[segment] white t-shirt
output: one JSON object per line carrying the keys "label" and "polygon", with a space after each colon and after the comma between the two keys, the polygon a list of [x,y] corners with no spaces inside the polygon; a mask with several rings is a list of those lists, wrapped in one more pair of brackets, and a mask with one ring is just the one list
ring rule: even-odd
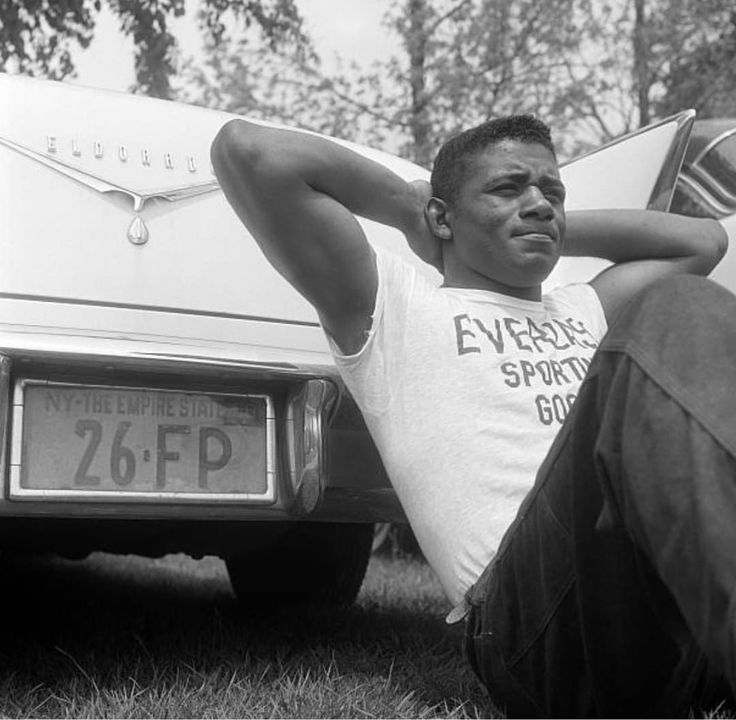
{"label": "white t-shirt", "polygon": [[436,287],[397,255],[377,249],[378,289],[371,330],[361,351],[346,357],[331,340],[331,347],[340,373],[359,406],[422,551],[439,578],[449,599],[457,604],[488,563],[534,480],[537,470],[569,410],[595,350],[607,327],[597,294],[589,284],[570,285],[553,291],[537,303],[483,290]]}

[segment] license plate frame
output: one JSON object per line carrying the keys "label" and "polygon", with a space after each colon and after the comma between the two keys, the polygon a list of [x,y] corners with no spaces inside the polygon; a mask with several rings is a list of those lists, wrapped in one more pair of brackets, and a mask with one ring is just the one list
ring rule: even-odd
{"label": "license plate frame", "polygon": [[[270,395],[258,393],[236,393],[173,388],[148,387],[137,385],[93,384],[26,378],[19,378],[14,385],[12,415],[13,420],[9,469],[9,497],[13,500],[78,501],[91,502],[151,504],[162,503],[206,504],[217,503],[240,504],[274,504],[276,497],[276,440],[274,404]],[[26,422],[31,423],[31,414],[37,411],[27,407],[27,391],[37,392],[36,387],[43,390],[56,389],[60,392],[109,393],[111,397],[123,397],[132,393],[173,400],[208,398],[213,403],[220,401],[234,405],[241,402],[241,414],[244,406],[253,403],[262,406],[263,417],[258,422],[259,431],[262,422],[264,434],[264,456],[261,460],[265,473],[263,487],[254,492],[247,490],[237,492],[171,489],[128,489],[117,487],[109,489],[58,487],[38,487],[38,478],[29,484],[29,474],[33,469],[27,455],[30,451]],[[152,428],[156,426],[156,417],[145,418]],[[53,482],[41,483],[52,486]]]}

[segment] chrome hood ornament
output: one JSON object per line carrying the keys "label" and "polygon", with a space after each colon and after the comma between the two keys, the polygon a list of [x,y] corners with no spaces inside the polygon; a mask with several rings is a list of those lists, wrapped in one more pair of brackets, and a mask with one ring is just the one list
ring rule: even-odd
{"label": "chrome hood ornament", "polygon": [[[131,200],[134,216],[127,230],[127,239],[135,245],[143,245],[149,240],[149,231],[140,215],[147,201],[157,199],[174,202],[219,190],[219,183],[215,180],[169,188],[140,191],[109,181],[91,172],[77,168],[51,155],[57,151],[54,137],[50,135],[47,139],[47,154],[41,153],[0,136],[0,144],[13,150],[101,194],[119,194]],[[96,158],[102,158],[103,147],[97,141],[94,145],[94,154]],[[196,164],[193,157],[189,155],[188,166],[190,172],[196,171]],[[173,167],[171,154],[165,153],[165,166],[170,169]],[[143,159],[143,165],[150,165],[150,155],[146,150]],[[127,161],[127,154],[119,149],[119,159],[123,162]],[[80,156],[76,140],[73,144],[73,155]]]}

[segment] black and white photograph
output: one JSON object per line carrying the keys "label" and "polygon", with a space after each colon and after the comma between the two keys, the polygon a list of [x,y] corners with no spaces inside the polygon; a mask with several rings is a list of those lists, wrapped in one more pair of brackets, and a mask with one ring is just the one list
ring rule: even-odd
{"label": "black and white photograph", "polygon": [[0,0],[0,718],[736,718],[736,249],[736,5],[726,0]]}

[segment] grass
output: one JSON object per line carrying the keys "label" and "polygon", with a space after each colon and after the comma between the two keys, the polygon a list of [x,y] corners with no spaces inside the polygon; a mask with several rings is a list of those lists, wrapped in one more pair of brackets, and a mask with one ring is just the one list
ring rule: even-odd
{"label": "grass", "polygon": [[423,562],[406,558],[373,558],[356,607],[344,610],[284,611],[243,615],[234,600],[223,564],[213,557],[198,561],[175,555],[160,560],[94,555],[82,562],[43,558],[17,559],[3,564],[2,599],[3,629],[0,635],[0,717],[76,718],[93,717],[277,717],[349,717],[462,718],[491,716],[492,709],[461,654],[461,626],[447,627],[443,618],[448,609],[437,581]]}

